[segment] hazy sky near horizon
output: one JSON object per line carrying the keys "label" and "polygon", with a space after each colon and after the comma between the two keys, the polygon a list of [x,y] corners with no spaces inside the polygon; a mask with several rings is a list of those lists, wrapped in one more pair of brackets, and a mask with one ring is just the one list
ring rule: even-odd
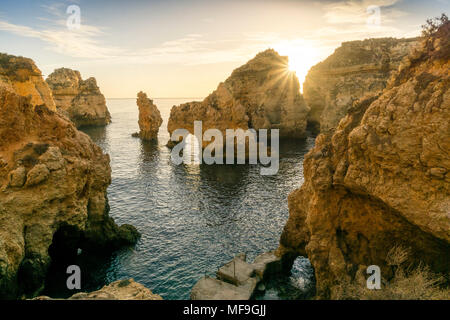
{"label": "hazy sky near horizon", "polygon": [[[79,70],[84,78],[95,76],[103,93],[109,98],[134,97],[138,91],[144,90],[152,97],[205,97],[229,76],[233,69],[243,64],[262,50],[273,48],[283,55],[289,55],[291,65],[302,82],[308,69],[328,56],[344,41],[357,40],[374,37],[412,37],[420,34],[420,27],[427,19],[450,11],[450,0],[336,0],[318,1],[296,0],[206,0],[105,1],[95,0],[67,0],[60,1],[0,0],[0,52],[28,57],[33,59],[46,77],[56,68],[67,67]],[[67,28],[67,21],[71,14],[66,11],[71,4],[80,7],[80,28]]]}

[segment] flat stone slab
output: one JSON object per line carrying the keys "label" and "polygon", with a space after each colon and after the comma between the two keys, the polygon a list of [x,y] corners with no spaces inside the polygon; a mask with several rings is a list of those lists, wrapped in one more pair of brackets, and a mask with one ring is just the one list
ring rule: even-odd
{"label": "flat stone slab", "polygon": [[241,285],[237,286],[225,282],[220,280],[209,277],[204,277],[196,283],[191,292],[191,296],[190,296],[192,300],[249,300],[251,297],[256,287],[258,281],[254,278],[249,278],[246,282]]}
{"label": "flat stone slab", "polygon": [[218,270],[216,274],[218,279],[228,282],[237,286],[245,283],[248,279],[252,277],[254,273],[254,269],[252,265],[242,260],[240,256],[236,256],[234,259],[223,266]]}
{"label": "flat stone slab", "polygon": [[252,296],[258,284],[266,277],[271,274],[274,274],[281,271],[281,259],[272,252],[266,252],[256,257],[252,264],[247,263],[245,254],[238,254],[234,259],[223,266],[216,273],[217,279],[212,278],[207,276],[201,279],[196,283],[191,291],[191,300],[249,300]]}
{"label": "flat stone slab", "polygon": [[272,252],[266,252],[256,257],[252,265],[255,274],[261,279],[267,276],[268,274],[273,273],[281,272],[281,258],[277,256]]}

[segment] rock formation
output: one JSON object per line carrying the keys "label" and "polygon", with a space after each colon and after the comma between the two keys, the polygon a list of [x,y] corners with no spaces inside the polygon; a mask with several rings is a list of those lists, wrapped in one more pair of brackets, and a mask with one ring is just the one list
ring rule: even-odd
{"label": "rock formation", "polygon": [[151,99],[149,99],[145,93],[141,91],[138,94],[137,103],[139,110],[139,122],[140,132],[134,136],[138,136],[144,140],[152,140],[157,139],[159,128],[163,121],[160,113],[158,109]]}
{"label": "rock formation", "polygon": [[334,53],[322,62],[312,67],[308,73],[303,86],[303,93],[306,103],[310,108],[308,122],[318,130],[324,131],[334,129],[355,101],[367,95],[379,93],[385,88],[390,77],[398,68],[401,61],[418,42],[418,38],[405,39],[382,38],[360,41],[344,42],[341,47],[337,48]]}
{"label": "rock formation", "polygon": [[[109,163],[109,156],[104,154],[99,147],[95,145],[87,135],[77,130],[72,122],[61,116],[44,105],[33,106],[38,96],[20,96],[10,89],[2,86],[0,90],[0,298],[15,298],[19,294],[35,295],[41,289],[46,272],[52,259],[63,254],[71,254],[80,248],[88,252],[98,249],[111,250],[119,246],[135,243],[140,235],[135,228],[129,225],[118,227],[108,215],[109,208],[106,193],[107,188],[111,181],[111,171]],[[23,93],[34,92],[36,83],[46,83],[35,78],[27,82],[30,88],[21,87]],[[25,59],[23,64],[30,65],[32,60]],[[26,73],[19,68],[19,76]]]}
{"label": "rock formation", "polygon": [[47,77],[46,81],[51,89],[53,94],[54,100],[57,108],[64,112],[75,124],[78,128],[84,126],[103,126],[111,123],[111,117],[106,105],[106,101],[97,84],[95,78],[91,77],[86,80],[82,80],[80,72],[66,68],[61,68],[56,70]]}
{"label": "rock formation", "polygon": [[407,58],[381,95],[369,97],[353,104],[334,132],[323,133],[317,137],[315,147],[305,156],[304,167],[305,181],[301,188],[289,194],[289,218],[281,237],[278,255],[307,255],[315,269],[319,297],[333,297],[334,286],[342,279],[352,279],[357,273],[365,272],[368,265],[379,265],[385,280],[392,276],[392,270],[386,262],[387,252],[396,245],[411,249],[411,263],[423,262],[436,272],[449,273],[450,233],[450,73],[450,26],[447,21],[435,34],[428,38]]}
{"label": "rock formation", "polygon": [[42,77],[42,73],[31,59],[0,53],[0,86],[9,90],[15,92],[19,95],[26,96],[31,95],[30,103],[34,106],[45,104],[48,109],[55,111],[56,107],[52,95],[52,93],[47,84]]}
{"label": "rock formation", "polygon": [[[161,296],[152,293],[149,289],[142,285],[136,282],[132,279],[125,280],[119,280],[105,286],[99,290],[87,293],[82,292],[73,295],[67,299],[69,300],[163,300]],[[32,300],[53,300],[52,298],[45,296],[41,296]]]}
{"label": "rock formation", "polygon": [[299,91],[299,84],[298,79],[294,73],[288,71],[288,58],[280,56],[274,50],[270,49],[260,53],[244,65],[233,71],[231,75],[224,83],[220,83],[217,89],[201,102],[190,102],[172,108],[168,125],[168,130],[170,134],[177,129],[186,129],[193,134],[194,121],[199,120],[203,122],[203,131],[213,128],[218,129],[225,133],[225,129],[235,129],[240,128],[244,130],[251,128],[256,129],[280,129],[280,137],[300,138],[305,136],[307,108]]}

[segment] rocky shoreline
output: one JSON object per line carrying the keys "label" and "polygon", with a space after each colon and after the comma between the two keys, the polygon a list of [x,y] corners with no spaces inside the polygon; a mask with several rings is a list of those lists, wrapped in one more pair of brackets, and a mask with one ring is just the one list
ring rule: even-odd
{"label": "rocky shoreline", "polygon": [[[110,159],[87,135],[77,130],[71,121],[57,113],[54,103],[49,105],[40,103],[45,102],[51,94],[38,69],[30,59],[9,56],[2,60],[2,73],[8,68],[12,59],[15,65],[24,66],[24,72],[20,72],[21,77],[16,77],[10,72],[0,87],[0,289],[0,297],[11,299],[22,295],[33,296],[40,292],[48,269],[52,261],[60,255],[74,254],[80,248],[88,252],[98,250],[113,250],[122,246],[135,244],[139,237],[138,231],[131,225],[118,226],[108,214],[109,210],[106,190],[111,181]],[[33,72],[32,78],[28,77],[27,72]],[[24,92],[31,95],[23,96]]]}
{"label": "rocky shoreline", "polygon": [[[343,280],[350,282],[358,280],[370,264],[379,266],[386,283],[395,276],[395,268],[388,260],[389,252],[396,246],[408,248],[410,255],[406,261],[412,266],[424,263],[434,272],[449,276],[448,255],[450,248],[450,146],[448,137],[450,113],[450,25],[448,21],[435,32],[421,39],[374,39],[345,43],[332,56],[311,69],[305,82],[304,97],[300,94],[297,76],[287,71],[287,59],[270,48],[236,70],[203,101],[186,103],[172,108],[168,125],[169,134],[181,127],[193,132],[194,120],[203,120],[203,129],[280,129],[281,138],[304,138],[308,122],[320,131],[315,144],[304,159],[304,184],[289,195],[289,216],[276,251],[262,254],[250,264],[242,253],[217,270],[216,278],[204,276],[191,290],[191,300],[247,300],[253,297],[267,277],[287,272],[297,256],[307,256],[314,268],[318,298],[335,298]],[[107,189],[111,181],[110,159],[88,136],[76,129],[84,125],[107,125],[111,120],[105,99],[93,78],[82,80],[80,73],[70,69],[58,69],[44,81],[42,74],[31,59],[0,54],[0,299],[33,298],[41,293],[50,264],[59,256],[76,254],[79,249],[88,252],[113,251],[121,247],[135,245],[141,235],[133,225],[118,226],[109,215]],[[141,299],[158,300],[162,298],[133,280],[120,280],[92,293],[78,293],[69,299]],[[136,135],[145,140],[156,140],[162,119],[159,111],[145,93],[140,92],[137,99],[140,132]]]}

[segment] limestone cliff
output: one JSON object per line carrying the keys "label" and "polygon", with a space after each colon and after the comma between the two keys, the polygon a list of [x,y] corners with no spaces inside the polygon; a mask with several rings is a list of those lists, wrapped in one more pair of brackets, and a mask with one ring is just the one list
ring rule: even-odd
{"label": "limestone cliff", "polygon": [[157,139],[159,128],[163,121],[160,113],[158,109],[151,99],[147,98],[147,95],[141,91],[138,94],[137,104],[139,109],[139,119],[138,123],[140,128],[139,137],[144,140],[150,140]]}
{"label": "limestone cliff", "polygon": [[334,53],[325,60],[310,69],[304,82],[303,91],[304,98],[310,109],[308,120],[311,125],[322,131],[331,130],[335,128],[351,106],[353,102],[365,96],[382,92],[393,72],[397,71],[401,61],[418,42],[418,38],[405,39],[381,38],[361,41],[344,42],[341,47],[337,48]]}
{"label": "limestone cliff", "polygon": [[294,73],[288,71],[288,58],[280,56],[274,50],[270,49],[260,53],[244,65],[236,69],[226,81],[220,84],[216,90],[201,102],[190,102],[172,108],[168,125],[169,134],[178,129],[188,129],[192,134],[194,121],[199,120],[203,121],[203,132],[213,127],[223,132],[227,129],[280,129],[280,137],[288,137],[299,138],[305,135],[307,108],[299,91],[299,84],[298,79]]}
{"label": "limestone cliff", "polygon": [[53,94],[54,100],[57,108],[65,112],[78,128],[84,126],[102,126],[111,123],[111,117],[106,105],[106,101],[98,86],[95,78],[91,77],[86,80],[82,80],[80,72],[66,68],[61,68],[56,70],[47,77],[46,81],[51,89]]}
{"label": "limestone cliff", "polygon": [[423,41],[418,49],[407,58],[382,94],[354,103],[333,133],[328,132],[317,136],[315,147],[305,156],[304,167],[305,181],[301,188],[289,194],[289,218],[280,240],[279,254],[307,255],[315,269],[318,293],[322,297],[332,297],[335,284],[342,279],[353,278],[358,270],[365,272],[366,266],[374,264],[381,267],[383,277],[388,280],[393,271],[386,263],[387,252],[396,244],[411,249],[411,264],[421,260],[437,272],[449,273],[450,233],[450,69],[450,27],[448,21],[437,33]]}
{"label": "limestone cliff", "polygon": [[[136,282],[132,279],[125,280],[119,280],[105,286],[99,290],[87,293],[83,292],[75,294],[67,299],[69,300],[162,300],[162,297],[156,294],[152,293],[149,289],[145,287],[141,284]],[[51,300],[53,299],[46,296],[41,296],[34,299],[35,300]]]}
{"label": "limestone cliff", "polygon": [[15,92],[20,95],[25,96],[31,95],[31,99],[30,103],[34,106],[41,105],[46,105],[48,109],[55,111],[56,107],[52,97],[52,93],[47,84],[42,77],[42,73],[31,59],[0,53],[0,86]]}
{"label": "limestone cliff", "polygon": [[109,250],[125,244],[135,243],[139,236],[135,228],[129,225],[124,225],[119,228],[108,215],[109,210],[106,193],[107,188],[111,180],[111,172],[108,155],[104,154],[99,147],[95,145],[87,135],[77,130],[73,123],[43,105],[33,106],[33,97],[23,97],[6,88],[0,87],[0,298],[13,298],[22,293],[33,295],[41,289],[46,272],[52,259],[62,254],[71,254],[80,248],[88,252],[98,249]]}

